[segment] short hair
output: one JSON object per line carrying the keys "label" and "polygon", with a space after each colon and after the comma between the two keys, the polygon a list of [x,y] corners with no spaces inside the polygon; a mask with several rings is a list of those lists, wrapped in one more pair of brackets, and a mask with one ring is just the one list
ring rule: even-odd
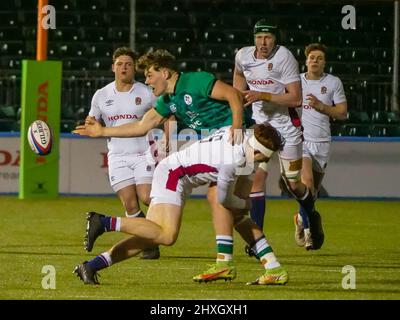
{"label": "short hair", "polygon": [[113,54],[113,64],[119,56],[126,55],[131,57],[134,63],[135,63],[138,57],[137,53],[134,52],[131,48],[127,47],[120,47],[116,49]]}
{"label": "short hair", "polygon": [[318,50],[323,52],[326,58],[327,52],[327,46],[323,45],[325,44],[317,43],[311,43],[305,47],[305,51],[304,51],[306,59],[311,51]]}
{"label": "short hair", "polygon": [[138,61],[138,69],[145,71],[149,70],[152,66],[157,72],[161,68],[165,68],[178,72],[178,65],[175,56],[168,51],[164,49],[159,49],[153,52],[149,52],[141,56]]}
{"label": "short hair", "polygon": [[284,140],[280,134],[274,127],[269,124],[255,124],[252,128],[254,131],[254,135],[257,141],[260,143],[265,147],[273,151],[277,151],[282,150],[282,149],[284,145]]}

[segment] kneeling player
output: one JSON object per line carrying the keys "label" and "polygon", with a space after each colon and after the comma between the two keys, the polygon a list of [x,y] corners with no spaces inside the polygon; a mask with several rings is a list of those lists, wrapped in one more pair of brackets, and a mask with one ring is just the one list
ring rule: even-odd
{"label": "kneeling player", "polygon": [[[145,249],[159,245],[172,246],[177,239],[181,222],[185,199],[190,194],[193,187],[217,182],[217,194],[219,203],[230,210],[236,223],[246,227],[248,231],[245,241],[256,243],[254,247],[257,255],[266,270],[259,278],[248,284],[285,284],[288,280],[288,275],[275,256],[263,233],[246,215],[250,203],[246,194],[242,191],[239,199],[239,190],[235,190],[236,182],[241,177],[239,171],[251,166],[255,162],[267,162],[273,152],[279,150],[282,146],[281,138],[274,128],[268,125],[255,125],[254,134],[247,134],[242,144],[233,146],[229,141],[230,133],[229,127],[225,127],[204,139],[179,152],[173,154],[161,161],[155,171],[152,186],[151,196],[152,200],[148,212],[147,219],[143,218],[130,219],[118,217],[109,217],[93,212],[88,214],[88,224],[86,234],[86,250],[91,251],[96,238],[106,231],[118,231],[133,235],[113,246],[110,250],[99,255],[90,261],[76,266],[74,272],[87,284],[98,284],[97,277],[97,271],[136,255]],[[215,266],[216,270],[209,279],[205,273],[193,278],[198,282],[221,279],[230,280],[234,279],[236,275],[236,268],[229,263],[220,263]],[[251,174],[253,170],[247,170],[247,175]],[[216,278],[215,274],[219,274],[221,278]]]}

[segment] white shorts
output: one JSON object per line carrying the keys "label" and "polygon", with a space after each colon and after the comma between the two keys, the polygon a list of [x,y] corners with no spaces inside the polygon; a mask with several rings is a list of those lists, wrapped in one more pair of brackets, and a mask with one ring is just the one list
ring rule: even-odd
{"label": "white shorts", "polygon": [[154,172],[155,167],[154,163],[149,163],[148,156],[144,155],[128,155],[118,156],[114,155],[109,157],[108,163],[109,171],[109,179],[112,189],[116,192],[127,186],[132,185],[147,184],[151,184]]}
{"label": "white shorts", "polygon": [[312,167],[313,171],[321,173],[325,173],[325,170],[330,157],[330,150],[331,142],[317,142],[303,141],[303,157],[310,158],[312,161]]}
{"label": "white shorts", "polygon": [[152,204],[174,204],[180,206],[184,205],[186,197],[191,194],[192,187],[189,183],[185,183],[185,178],[182,179],[183,173],[179,173],[179,168],[181,166],[173,153],[167,158],[163,159],[157,166],[154,172],[154,177],[152,183],[150,196]]}

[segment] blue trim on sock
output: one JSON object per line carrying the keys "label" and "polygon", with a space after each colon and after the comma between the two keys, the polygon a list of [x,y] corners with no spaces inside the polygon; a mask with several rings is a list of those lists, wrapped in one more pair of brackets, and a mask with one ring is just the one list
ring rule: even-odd
{"label": "blue trim on sock", "polygon": [[307,229],[309,228],[309,224],[308,217],[306,212],[302,206],[300,206],[300,208],[299,213],[302,219],[303,223],[302,223],[304,228]]}
{"label": "blue trim on sock", "polygon": [[251,198],[252,206],[250,213],[251,218],[257,225],[262,231],[263,229],[264,220],[266,204],[265,203],[265,196],[264,196],[257,197]]}
{"label": "blue trim on sock", "polygon": [[99,255],[94,258],[95,259],[90,260],[87,264],[93,271],[97,271],[108,267],[108,264],[106,259],[100,255]]}
{"label": "blue trim on sock", "polygon": [[109,216],[103,216],[105,217],[100,217],[100,222],[101,220],[102,225],[107,232],[111,230],[111,217]]}

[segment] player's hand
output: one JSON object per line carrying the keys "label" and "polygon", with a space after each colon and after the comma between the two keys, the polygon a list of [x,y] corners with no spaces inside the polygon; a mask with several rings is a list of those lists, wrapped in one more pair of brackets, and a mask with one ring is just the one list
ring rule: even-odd
{"label": "player's hand", "polygon": [[84,136],[87,136],[95,138],[96,137],[101,137],[103,133],[103,128],[101,124],[96,120],[87,118],[85,121],[85,125],[80,125],[75,128],[76,129],[72,131],[72,133]]}
{"label": "player's hand", "polygon": [[239,128],[232,125],[230,128],[230,135],[229,142],[233,143],[231,144],[234,145],[240,145],[243,141],[244,133],[242,128],[241,127]]}
{"label": "player's hand", "polygon": [[262,92],[250,90],[247,90],[242,92],[243,98],[244,96],[245,102],[244,107],[246,107],[250,105],[254,102],[259,101],[269,101],[271,98],[271,94],[267,92]]}
{"label": "player's hand", "polygon": [[315,109],[316,110],[320,112],[322,112],[324,109],[324,105],[317,97],[312,94],[307,94],[306,98],[308,105]]}

